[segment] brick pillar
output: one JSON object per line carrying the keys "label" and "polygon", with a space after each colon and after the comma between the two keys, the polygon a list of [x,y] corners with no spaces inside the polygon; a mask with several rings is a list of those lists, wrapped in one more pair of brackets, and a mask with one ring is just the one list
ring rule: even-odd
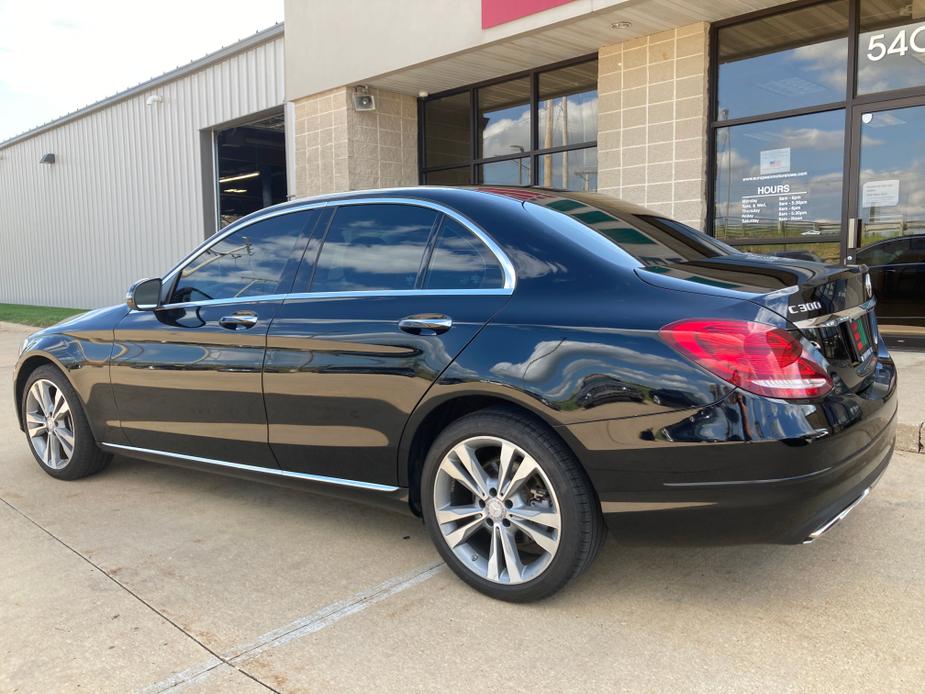
{"label": "brick pillar", "polygon": [[353,109],[352,88],[344,87],[295,100],[295,146],[296,196],[304,196],[371,188],[410,185],[418,183],[417,156],[417,102],[412,96],[371,88],[376,104],[376,111],[358,112]]}
{"label": "brick pillar", "polygon": [[706,182],[708,25],[701,22],[602,48],[599,52],[599,108],[598,143],[599,191],[648,207],[698,228],[703,228],[706,210],[705,190]]}

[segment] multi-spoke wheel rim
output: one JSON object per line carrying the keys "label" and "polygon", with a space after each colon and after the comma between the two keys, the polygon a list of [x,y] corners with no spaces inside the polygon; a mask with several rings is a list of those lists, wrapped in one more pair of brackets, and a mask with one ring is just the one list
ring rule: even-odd
{"label": "multi-spoke wheel rim", "polygon": [[547,568],[557,552],[561,535],[561,514],[555,491],[542,467],[522,448],[501,438],[490,436],[468,438],[454,446],[439,463],[434,486],[434,506],[437,524],[446,543],[466,567],[480,577],[497,583],[513,585],[533,580]]}
{"label": "multi-spoke wheel rim", "polygon": [[41,379],[33,383],[27,394],[25,412],[27,431],[32,446],[38,456],[47,467],[54,469],[61,469],[65,467],[73,455],[75,443],[73,417],[63,392],[52,381]]}

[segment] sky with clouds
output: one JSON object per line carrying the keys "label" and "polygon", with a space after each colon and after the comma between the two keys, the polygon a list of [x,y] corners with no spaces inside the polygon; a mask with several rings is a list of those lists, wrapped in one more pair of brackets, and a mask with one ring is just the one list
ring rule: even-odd
{"label": "sky with clouds", "polygon": [[283,20],[283,0],[159,0],[155,3],[120,0],[0,0],[0,142],[13,136],[192,61]]}

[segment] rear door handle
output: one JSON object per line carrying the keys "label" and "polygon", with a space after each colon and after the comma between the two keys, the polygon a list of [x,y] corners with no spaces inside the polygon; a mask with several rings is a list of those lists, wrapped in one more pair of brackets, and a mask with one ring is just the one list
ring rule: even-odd
{"label": "rear door handle", "polygon": [[246,313],[242,312],[220,318],[218,322],[221,327],[231,330],[242,330],[252,328],[258,321],[258,315],[248,312]]}
{"label": "rear door handle", "polygon": [[408,333],[418,335],[433,335],[445,333],[451,328],[453,323],[451,318],[445,315],[439,314],[416,314],[401,319],[398,324],[400,329]]}

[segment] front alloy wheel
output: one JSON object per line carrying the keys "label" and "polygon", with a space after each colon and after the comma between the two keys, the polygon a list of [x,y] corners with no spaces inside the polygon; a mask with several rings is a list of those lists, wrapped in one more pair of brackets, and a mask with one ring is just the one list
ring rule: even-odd
{"label": "front alloy wheel", "polygon": [[24,385],[20,397],[20,415],[30,448],[36,460],[45,472],[58,479],[72,480],[87,476],[103,469],[110,459],[96,444],[80,399],[64,373],[54,366],[46,363],[31,372]]}
{"label": "front alloy wheel", "polygon": [[25,406],[25,420],[27,433],[37,457],[48,467],[54,470],[61,470],[67,465],[73,455],[76,441],[75,428],[70,407],[64,394],[53,382],[45,379],[40,379],[33,382],[27,394]]}
{"label": "front alloy wheel", "polygon": [[535,578],[545,570],[557,553],[561,532],[561,516],[553,487],[543,470],[529,454],[512,442],[493,436],[480,436],[467,439],[454,446],[443,458],[438,467],[434,490],[435,516],[444,539],[457,557],[480,577],[501,584],[518,584]]}

